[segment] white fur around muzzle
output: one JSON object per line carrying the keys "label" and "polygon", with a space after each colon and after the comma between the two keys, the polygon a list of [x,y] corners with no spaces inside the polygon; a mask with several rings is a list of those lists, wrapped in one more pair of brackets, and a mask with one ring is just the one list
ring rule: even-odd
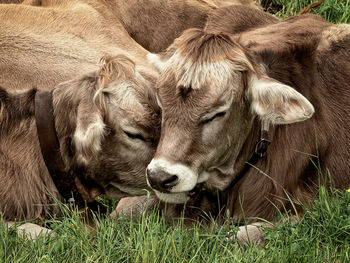
{"label": "white fur around muzzle", "polygon": [[178,193],[187,192],[191,190],[196,186],[198,178],[198,174],[185,165],[179,164],[172,164],[165,160],[161,159],[153,159],[149,165],[148,165],[147,169],[152,172],[159,172],[161,171],[172,175],[176,175],[178,178],[178,182],[175,186],[171,188],[169,192],[172,193]]}

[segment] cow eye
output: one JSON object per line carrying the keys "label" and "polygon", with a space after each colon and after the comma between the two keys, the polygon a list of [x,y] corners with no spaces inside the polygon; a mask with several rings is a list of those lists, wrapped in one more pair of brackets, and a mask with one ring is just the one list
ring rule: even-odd
{"label": "cow eye", "polygon": [[141,134],[131,133],[127,131],[124,131],[124,132],[129,138],[134,139],[138,139],[143,141],[147,141],[146,140]]}
{"label": "cow eye", "polygon": [[224,112],[220,112],[216,114],[212,117],[208,119],[202,121],[204,122],[201,123],[208,123],[212,121],[217,118],[225,116],[226,112],[225,110]]}

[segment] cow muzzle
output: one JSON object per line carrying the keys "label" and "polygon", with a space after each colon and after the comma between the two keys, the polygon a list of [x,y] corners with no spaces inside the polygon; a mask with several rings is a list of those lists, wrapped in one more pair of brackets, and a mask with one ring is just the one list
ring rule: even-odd
{"label": "cow muzzle", "polygon": [[188,192],[192,190],[197,184],[198,174],[188,167],[184,165],[180,164],[172,164],[165,160],[161,159],[153,159],[148,166],[146,171],[147,183],[155,190],[162,193],[179,193]]}
{"label": "cow muzzle", "polygon": [[150,186],[154,189],[163,192],[167,192],[174,186],[178,183],[178,177],[177,175],[169,174],[163,171],[152,171],[148,169],[146,171],[147,178]]}

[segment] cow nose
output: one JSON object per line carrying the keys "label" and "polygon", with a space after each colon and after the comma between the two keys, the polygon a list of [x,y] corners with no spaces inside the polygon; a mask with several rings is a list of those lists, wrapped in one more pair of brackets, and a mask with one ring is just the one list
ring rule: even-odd
{"label": "cow nose", "polygon": [[153,189],[158,190],[162,192],[168,192],[171,187],[175,186],[178,182],[178,176],[176,175],[170,174],[163,171],[152,171],[149,169],[147,169],[146,172],[149,184]]}

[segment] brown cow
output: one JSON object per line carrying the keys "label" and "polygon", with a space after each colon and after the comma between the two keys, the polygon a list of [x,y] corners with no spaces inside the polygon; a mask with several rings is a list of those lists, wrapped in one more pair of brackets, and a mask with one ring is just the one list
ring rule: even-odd
{"label": "brown cow", "polygon": [[[56,95],[66,90],[54,104],[58,118],[64,118],[57,122],[56,128],[67,173],[79,168],[83,177],[76,186],[89,200],[101,191],[111,198],[118,198],[129,195],[140,194],[147,186],[145,178],[145,169],[154,152],[158,134],[158,110],[152,90],[157,74],[148,64],[146,56],[149,53],[133,41],[103,1],[57,1],[56,5],[50,8],[36,7],[24,5],[0,5],[0,85],[8,91],[4,96],[16,100],[33,93],[19,91],[35,88],[39,90],[52,90],[58,83],[86,75],[83,79],[67,82],[54,91],[54,101]],[[51,207],[41,206],[52,202],[57,193],[45,167],[34,136],[36,132],[33,126],[27,136],[22,136],[28,127],[25,123],[33,125],[32,116],[27,115],[27,111],[18,111],[13,108],[22,106],[15,102],[8,104],[4,101],[1,110],[2,124],[0,154],[1,165],[0,180],[0,211],[7,220],[20,220],[42,216],[50,212]],[[99,70],[100,59],[106,52],[115,56],[116,62],[108,65],[118,65],[117,74],[110,74],[111,79],[101,77],[106,70]],[[94,107],[95,100],[106,96],[93,90],[93,83],[99,80],[98,85],[107,97],[106,102],[107,111],[98,105]],[[3,110],[11,108],[8,116],[3,115]],[[55,195],[51,197],[45,192],[46,188]],[[85,175],[94,180],[86,180]],[[95,73],[86,76],[90,71]],[[64,190],[70,191],[70,186]]]}
{"label": "brown cow", "polygon": [[[337,188],[347,187],[350,183],[350,129],[349,125],[350,99],[350,25],[333,25],[314,15],[304,15],[264,26],[238,34],[218,33],[220,28],[208,32],[198,29],[186,30],[174,44],[174,54],[165,62],[157,59],[156,55],[151,57],[162,73],[158,81],[158,100],[162,110],[162,121],[161,136],[155,156],[147,168],[147,180],[161,200],[172,203],[188,202],[201,208],[203,202],[205,212],[217,213],[228,210],[234,221],[254,222],[256,217],[273,220],[278,209],[282,211],[301,211],[300,203],[311,204],[320,180]],[[257,158],[265,151],[255,143],[262,139],[267,140],[271,141],[265,157]],[[183,205],[173,205],[175,212],[177,207]],[[265,148],[268,143],[262,143]]]}
{"label": "brown cow", "polygon": [[[193,27],[203,28],[206,22],[208,15],[219,8],[232,5],[242,5],[257,8],[256,3],[252,0],[161,0],[147,0],[149,1],[137,0],[120,1],[114,0],[106,0],[106,2],[120,21],[131,37],[142,46],[146,49],[152,52],[159,52],[165,49],[186,29]],[[54,0],[25,0],[22,4],[38,6],[49,7],[60,1]]]}
{"label": "brown cow", "polygon": [[[38,137],[36,111],[34,107],[37,102],[36,89],[17,91],[0,89],[0,103],[1,111],[0,126],[1,130],[0,179],[0,211],[5,220],[37,218],[43,218],[50,214],[59,212],[58,207],[51,205],[64,198],[77,195],[89,202],[102,192],[111,198],[118,198],[130,195],[141,194],[147,187],[144,176],[145,163],[151,159],[155,143],[152,139],[157,137],[157,127],[159,120],[153,91],[146,85],[141,84],[144,80],[141,73],[136,71],[134,62],[122,55],[107,59],[100,70],[76,79],[64,82],[53,89],[52,94],[53,116],[60,153],[64,166],[61,173],[50,174],[47,169],[40,148]],[[125,116],[131,114],[135,125],[142,127],[144,135],[136,135],[135,129]],[[59,191],[53,179],[63,175],[66,181],[59,185],[64,192]],[[133,154],[137,151],[138,155]]]}

